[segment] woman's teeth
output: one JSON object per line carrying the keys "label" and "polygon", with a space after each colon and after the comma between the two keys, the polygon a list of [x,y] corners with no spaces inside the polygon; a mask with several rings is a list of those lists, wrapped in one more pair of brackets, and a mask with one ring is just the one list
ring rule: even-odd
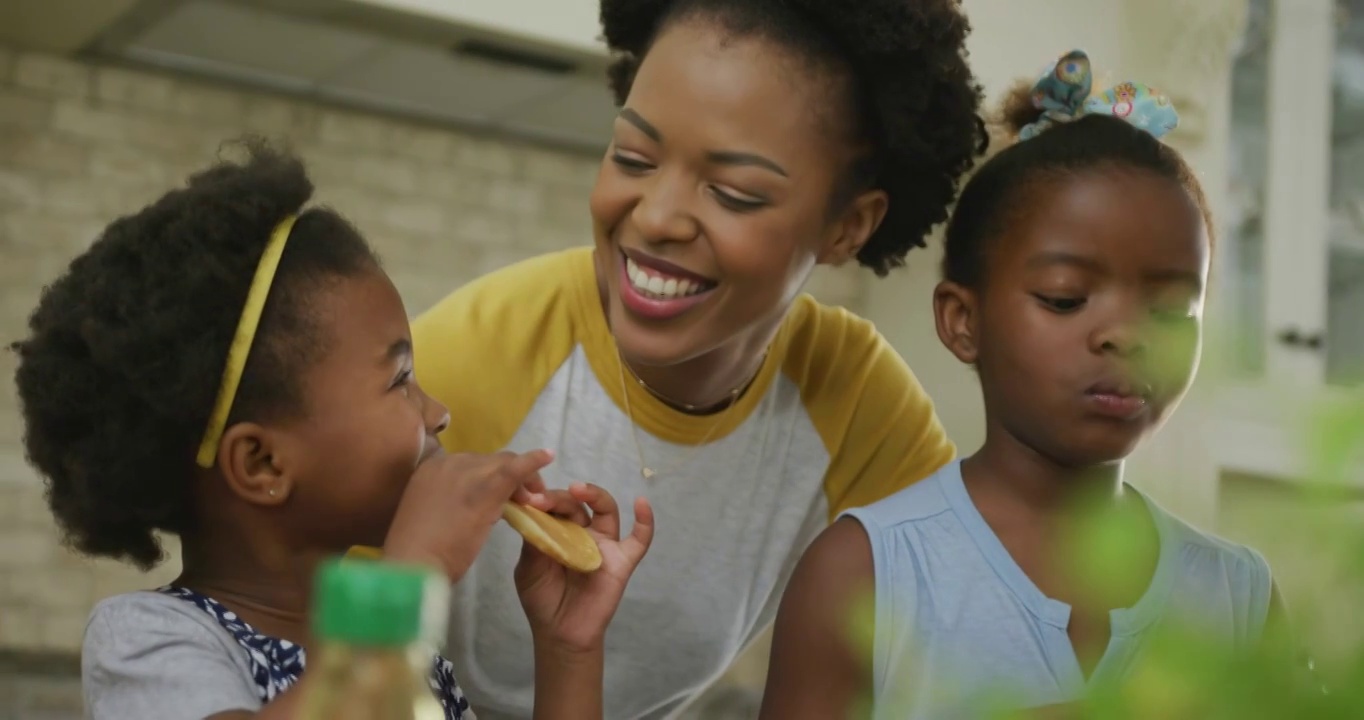
{"label": "woman's teeth", "polygon": [[643,269],[631,259],[626,258],[627,275],[633,288],[641,294],[659,299],[673,299],[685,297],[703,292],[711,288],[712,284],[700,283],[687,279],[672,277],[660,274],[656,271]]}

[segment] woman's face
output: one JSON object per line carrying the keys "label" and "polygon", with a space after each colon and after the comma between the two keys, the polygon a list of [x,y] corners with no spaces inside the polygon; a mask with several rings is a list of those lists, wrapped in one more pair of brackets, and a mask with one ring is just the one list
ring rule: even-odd
{"label": "woman's face", "polygon": [[840,262],[854,255],[884,215],[884,194],[874,190],[834,209],[830,203],[853,158],[852,145],[840,135],[840,94],[831,75],[767,40],[732,36],[704,19],[677,21],[662,32],[644,58],[613,129],[612,139],[591,197],[598,268],[610,324],[624,356],[642,365],[669,366],[773,332],[816,264]]}

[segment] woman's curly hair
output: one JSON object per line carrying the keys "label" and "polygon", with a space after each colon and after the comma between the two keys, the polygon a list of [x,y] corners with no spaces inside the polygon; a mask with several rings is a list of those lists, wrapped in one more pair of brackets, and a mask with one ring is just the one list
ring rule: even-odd
{"label": "woman's curly hair", "polygon": [[[274,227],[312,198],[313,188],[301,160],[248,138],[244,162],[222,161],[137,213],[118,219],[45,290],[29,321],[29,337],[12,345],[20,360],[15,378],[23,412],[27,458],[47,480],[47,500],[70,545],[87,554],[126,559],[146,569],[163,557],[156,531],[183,534],[195,525],[191,488],[195,453],[217,393],[228,352],[257,265]],[[324,350],[326,341],[309,311],[309,296],[323,280],[363,273],[378,262],[363,239],[343,218],[328,209],[303,211],[285,247],[241,381],[230,421],[259,420],[302,411],[298,374]]]}
{"label": "woman's curly hair", "polygon": [[845,80],[851,124],[863,155],[848,172],[845,198],[869,188],[882,188],[890,198],[885,219],[858,254],[858,261],[881,277],[904,262],[905,255],[914,247],[923,247],[931,228],[946,219],[960,180],[989,142],[979,113],[981,90],[968,65],[965,43],[970,27],[958,0],[860,0],[851,3],[826,0],[602,0],[600,17],[606,43],[617,56],[607,75],[619,106],[625,102],[639,66],[661,29],[682,19],[703,18],[729,34],[769,39]]}

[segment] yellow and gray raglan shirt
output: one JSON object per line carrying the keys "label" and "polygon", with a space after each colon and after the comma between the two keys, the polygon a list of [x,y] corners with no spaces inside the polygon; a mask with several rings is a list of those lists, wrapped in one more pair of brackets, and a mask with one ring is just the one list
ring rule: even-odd
{"label": "yellow and gray raglan shirt", "polygon": [[[955,456],[928,398],[910,370],[870,323],[804,295],[793,304],[753,385],[734,407],[719,416],[696,417],[673,410],[633,382],[622,383],[620,363],[600,303],[591,248],[544,255],[487,275],[459,289],[413,322],[417,376],[424,389],[449,407],[453,421],[441,440],[449,452],[552,449],[558,458],[543,474],[550,488],[584,480],[606,487],[622,505],[622,533],[629,533],[633,498],[645,495],[656,512],[656,540],[632,579],[607,635],[605,715],[610,718],[664,718],[721,674],[741,650],[772,622],[783,588],[799,556],[816,534],[842,510],[871,503],[931,474]],[[532,640],[511,580],[521,541],[509,527],[498,525],[470,572],[455,587],[447,655],[481,720],[530,717],[534,698]],[[640,453],[660,475],[644,479]],[[624,412],[623,393],[627,392],[636,430]]]}

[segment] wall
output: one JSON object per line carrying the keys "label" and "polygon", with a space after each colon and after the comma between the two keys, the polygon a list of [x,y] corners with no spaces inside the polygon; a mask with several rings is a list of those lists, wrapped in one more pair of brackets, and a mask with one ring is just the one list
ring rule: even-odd
{"label": "wall", "polygon": [[[249,131],[287,137],[309,162],[322,200],[350,216],[376,245],[411,311],[417,312],[466,280],[526,256],[590,241],[586,196],[597,169],[597,158],[555,153],[523,144],[347,112],[136,71],[76,63],[45,55],[20,53],[0,48],[0,339],[18,339],[43,286],[113,218],[141,207],[212,159],[221,140]],[[152,585],[175,575],[175,560],[147,577],[112,563],[87,561],[62,550],[42,498],[42,485],[22,459],[20,423],[12,386],[13,356],[0,353],[0,557],[0,649],[73,651],[79,647],[84,620],[93,602],[109,594]],[[828,302],[859,306],[860,276],[846,272],[821,273],[811,290]]]}

